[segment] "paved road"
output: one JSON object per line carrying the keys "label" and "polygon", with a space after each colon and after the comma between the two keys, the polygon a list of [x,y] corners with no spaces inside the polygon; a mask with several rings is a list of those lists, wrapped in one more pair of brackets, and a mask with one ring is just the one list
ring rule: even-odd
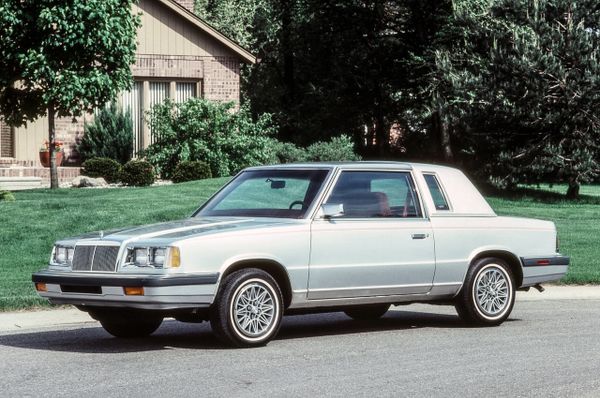
{"label": "paved road", "polygon": [[510,320],[498,328],[468,328],[461,324],[451,308],[420,305],[401,307],[399,311],[390,311],[381,321],[364,323],[353,321],[341,314],[299,316],[286,318],[278,339],[259,349],[233,350],[221,346],[213,337],[207,324],[191,325],[167,321],[153,337],[134,341],[116,340],[94,325],[66,326],[0,335],[0,397],[31,396],[139,397],[164,396],[250,396],[254,397],[323,396],[442,396],[446,397],[485,396],[600,396],[600,300],[519,301]]}

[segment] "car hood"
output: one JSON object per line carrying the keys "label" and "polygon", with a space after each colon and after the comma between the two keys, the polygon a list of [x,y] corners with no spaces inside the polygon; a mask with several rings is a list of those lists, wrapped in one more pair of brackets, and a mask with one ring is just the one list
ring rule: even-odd
{"label": "car hood", "polygon": [[260,218],[215,217],[199,218],[194,218],[118,229],[92,232],[59,241],[57,244],[64,245],[73,245],[82,241],[111,241],[115,242],[150,240],[166,243],[203,235],[231,231],[270,227],[283,224],[296,223],[300,220],[284,219]]}

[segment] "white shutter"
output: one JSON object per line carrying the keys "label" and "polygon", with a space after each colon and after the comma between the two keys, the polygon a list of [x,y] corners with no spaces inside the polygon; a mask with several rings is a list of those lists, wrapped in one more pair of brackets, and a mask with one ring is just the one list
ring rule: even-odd
{"label": "white shutter", "polygon": [[196,97],[196,83],[192,82],[177,82],[176,85],[175,102],[180,103],[184,102],[190,98]]}
{"label": "white shutter", "polygon": [[133,143],[134,157],[137,156],[138,152],[143,149],[143,83],[135,81],[131,91],[122,93],[122,105],[124,110],[129,110],[131,114],[133,125]]}
{"label": "white shutter", "polygon": [[[169,96],[170,82],[150,82],[149,87],[149,101],[150,111],[155,105],[163,103]],[[150,144],[154,143],[156,139],[155,133],[152,130],[150,125]]]}

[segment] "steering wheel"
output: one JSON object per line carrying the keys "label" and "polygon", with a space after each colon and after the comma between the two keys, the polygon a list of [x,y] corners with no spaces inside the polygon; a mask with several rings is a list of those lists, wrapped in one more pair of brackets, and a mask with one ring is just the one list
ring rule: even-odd
{"label": "steering wheel", "polygon": [[304,205],[304,202],[300,200],[295,200],[297,201],[293,201],[289,206],[289,209],[292,210],[294,206],[299,205],[301,205],[303,209]]}

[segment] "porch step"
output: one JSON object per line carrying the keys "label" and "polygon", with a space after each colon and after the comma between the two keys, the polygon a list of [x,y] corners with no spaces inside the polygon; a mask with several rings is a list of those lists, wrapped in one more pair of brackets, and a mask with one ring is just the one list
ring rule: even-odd
{"label": "porch step", "polygon": [[42,188],[42,177],[0,177],[0,190],[6,190],[11,191],[31,189]]}
{"label": "porch step", "polygon": [[[29,189],[49,186],[50,182],[50,171],[48,168],[40,167],[32,167],[14,166],[10,167],[0,168],[0,189],[4,189],[13,190],[10,188],[3,188],[10,183],[11,186],[25,186],[28,188],[16,188],[19,189]],[[80,175],[81,167],[60,167],[57,169],[58,173],[59,184],[67,183],[71,181],[75,178]],[[40,181],[40,183],[35,186],[33,185],[33,181]]]}

